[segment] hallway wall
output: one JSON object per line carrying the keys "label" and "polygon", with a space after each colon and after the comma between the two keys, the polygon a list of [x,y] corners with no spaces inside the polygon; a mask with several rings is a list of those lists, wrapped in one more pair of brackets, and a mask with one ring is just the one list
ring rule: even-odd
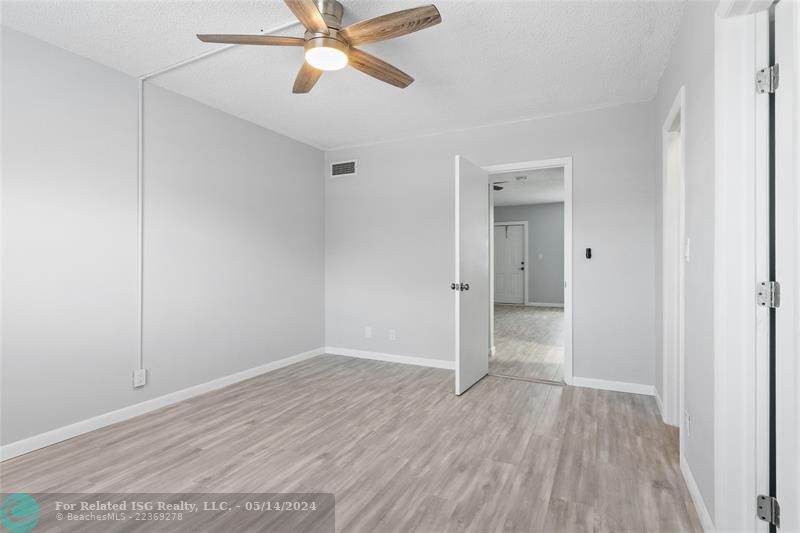
{"label": "hallway wall", "polygon": [[528,279],[528,303],[564,304],[564,202],[555,203],[515,206],[494,207],[495,222],[528,221],[528,244],[529,260],[526,268]]}
{"label": "hallway wall", "polygon": [[710,514],[714,516],[714,349],[713,343],[714,219],[714,24],[717,2],[688,2],[673,50],[654,102],[653,130],[658,132],[656,155],[658,163],[655,209],[657,215],[655,247],[657,256],[656,313],[658,320],[656,343],[656,387],[659,392],[662,386],[661,316],[661,128],[680,87],[686,87],[685,133],[686,139],[686,234],[691,240],[691,259],[685,265],[685,367],[684,371],[685,409],[692,417],[692,433],[684,435],[686,446],[685,453]]}

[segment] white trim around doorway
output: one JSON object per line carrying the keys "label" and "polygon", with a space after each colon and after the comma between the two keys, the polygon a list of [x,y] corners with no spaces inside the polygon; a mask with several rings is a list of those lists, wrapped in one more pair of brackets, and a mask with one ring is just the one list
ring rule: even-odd
{"label": "white trim around doorway", "polygon": [[[681,86],[662,125],[662,314],[662,417],[664,422],[680,428],[681,445],[683,449],[683,427],[684,397],[683,370],[685,363],[685,264],[688,259],[688,249],[685,219],[686,193],[685,179],[686,159],[686,119],[685,112],[686,90]],[[677,177],[674,181],[669,181],[670,164],[668,157],[669,149],[676,138],[678,143],[679,157]],[[677,294],[676,309],[666,306],[668,301]],[[666,274],[675,270],[673,279],[668,279]],[[673,236],[672,247],[667,241],[668,236]],[[674,352],[669,351],[669,346],[674,346]],[[673,256],[668,252],[679,252]],[[672,317],[668,312],[671,308]]]}

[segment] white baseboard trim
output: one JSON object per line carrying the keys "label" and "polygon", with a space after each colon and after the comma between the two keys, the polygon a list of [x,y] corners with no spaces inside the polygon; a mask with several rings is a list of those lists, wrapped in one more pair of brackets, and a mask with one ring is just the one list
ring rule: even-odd
{"label": "white baseboard trim", "polygon": [[573,377],[571,384],[578,387],[583,387],[597,389],[645,395],[654,396],[655,390],[653,386],[633,383],[612,381],[578,377]]}
{"label": "white baseboard trim", "polygon": [[680,461],[680,469],[686,483],[700,521],[701,525],[706,533],[713,533],[715,530],[715,526],[703,499],[694,477],[688,464],[685,459],[681,454]]}
{"label": "white baseboard trim", "polygon": [[667,423],[664,419],[663,405],[662,400],[659,394],[657,389],[654,387],[654,395],[659,414],[661,417],[663,422]]}
{"label": "white baseboard trim", "polygon": [[199,395],[231,385],[307,359],[315,357],[324,353],[323,347],[284,358],[263,365],[190,387],[106,413],[21,440],[0,447],[0,461],[10,459],[104,427],[136,417]]}
{"label": "white baseboard trim", "polygon": [[366,351],[335,347],[325,347],[326,354],[347,356],[350,357],[396,363],[406,364],[452,370],[455,368],[454,362],[436,359],[418,357]]}
{"label": "white baseboard trim", "polygon": [[525,304],[526,306],[537,307],[547,307],[564,308],[564,304],[562,303],[557,303],[535,302],[526,302]]}

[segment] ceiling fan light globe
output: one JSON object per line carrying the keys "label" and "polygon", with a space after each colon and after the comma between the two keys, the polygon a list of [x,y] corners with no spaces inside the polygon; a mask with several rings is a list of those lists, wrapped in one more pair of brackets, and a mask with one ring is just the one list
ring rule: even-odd
{"label": "ceiling fan light globe", "polygon": [[341,69],[348,65],[349,57],[348,59],[349,46],[345,41],[336,38],[335,30],[331,30],[334,32],[334,36],[320,36],[310,37],[307,33],[307,39],[305,45],[305,60],[311,66],[322,71],[331,71]]}
{"label": "ceiling fan light globe", "polygon": [[305,60],[313,67],[319,70],[328,71],[333,71],[342,69],[348,65],[348,55],[343,51],[335,48],[322,46],[310,48],[305,51]]}

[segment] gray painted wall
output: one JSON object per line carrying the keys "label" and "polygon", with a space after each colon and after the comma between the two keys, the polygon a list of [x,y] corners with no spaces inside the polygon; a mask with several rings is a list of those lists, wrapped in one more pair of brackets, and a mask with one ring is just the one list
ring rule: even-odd
{"label": "gray painted wall", "polygon": [[494,207],[495,222],[528,221],[528,246],[529,260],[526,268],[528,276],[528,302],[564,304],[564,203],[551,203],[546,204]]}
{"label": "gray painted wall", "polygon": [[2,33],[2,176],[2,420],[0,442],[5,444],[323,345],[323,154],[315,149],[153,86],[146,91],[145,196],[145,365],[150,371],[148,386],[134,391],[130,377],[137,360],[136,80],[132,78],[4,27]]}
{"label": "gray painted wall", "polygon": [[686,316],[685,321],[685,409],[692,415],[692,435],[685,435],[686,456],[709,512],[714,514],[714,378],[713,355],[714,193],[714,35],[715,2],[687,2],[683,20],[655,101],[654,130],[658,131],[657,148],[657,193],[655,206],[657,215],[657,272],[656,299],[658,323],[656,347],[657,389],[662,388],[661,312],[661,128],[680,87],[686,86],[686,231],[691,240],[691,261],[685,265]]}
{"label": "gray painted wall", "polygon": [[[656,145],[652,103],[642,103],[580,113],[327,152],[328,161],[359,160],[358,175],[326,179],[326,343],[332,346],[453,361],[454,330],[452,280],[454,268],[453,186],[454,156],[459,153],[481,166],[566,156],[573,156],[574,294],[574,372],[576,376],[652,385],[654,381],[655,291],[655,227]],[[622,285],[636,288],[636,302],[618,298]],[[595,258],[586,261],[581,250],[592,246]],[[389,328],[397,330],[397,341],[387,340]],[[364,326],[373,327],[373,338],[364,338]]]}

